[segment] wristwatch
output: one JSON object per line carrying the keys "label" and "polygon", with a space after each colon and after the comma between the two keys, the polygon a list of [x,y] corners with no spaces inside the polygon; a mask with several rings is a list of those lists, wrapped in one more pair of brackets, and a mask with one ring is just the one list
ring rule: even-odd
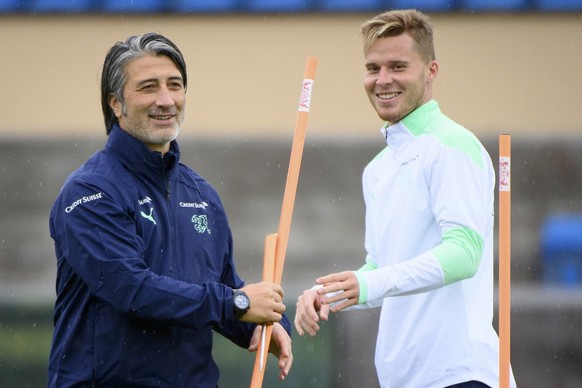
{"label": "wristwatch", "polygon": [[233,290],[233,300],[234,314],[235,318],[239,319],[243,317],[246,312],[250,309],[250,299],[244,291],[240,290]]}

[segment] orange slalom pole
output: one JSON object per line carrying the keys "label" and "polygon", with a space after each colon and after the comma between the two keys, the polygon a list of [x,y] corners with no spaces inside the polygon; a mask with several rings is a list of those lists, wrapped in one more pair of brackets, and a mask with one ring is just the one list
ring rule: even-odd
{"label": "orange slalom pole", "polygon": [[[266,363],[269,347],[266,340],[268,337],[270,342],[272,331],[272,324],[262,325],[261,335],[261,339],[257,350],[250,387],[262,387]],[[275,255],[278,237],[277,233],[266,235],[264,246],[264,256],[263,281],[274,282],[274,273]]]}
{"label": "orange slalom pole", "polygon": [[[310,108],[311,97],[317,64],[317,57],[308,57],[306,62],[292,146],[286,184],[283,197],[280,219],[279,220],[278,231],[275,235],[275,243],[265,241],[265,247],[263,280],[281,284],[285,258],[288,242],[295,199],[306,133],[308,116]],[[250,387],[255,388],[261,388],[263,382],[272,330],[272,325],[264,325],[261,334],[261,338],[257,352]],[[271,252],[267,253],[267,249],[272,250],[274,244],[274,254]],[[268,274],[267,271],[272,271],[272,275]],[[271,239],[269,234],[266,240]]]}
{"label": "orange slalom pole", "polygon": [[275,274],[274,279],[277,284],[281,284],[284,264],[291,224],[292,215],[293,211],[299,176],[301,162],[306,134],[308,116],[310,108],[311,97],[317,63],[317,58],[313,57],[308,57],[306,62],[295,128],[286,184],[283,199],[281,212],[278,229],[278,239],[275,260]]}
{"label": "orange slalom pole", "polygon": [[511,137],[507,133],[499,136],[499,388],[509,388],[510,384],[510,369],[511,329],[510,325],[511,321]]}

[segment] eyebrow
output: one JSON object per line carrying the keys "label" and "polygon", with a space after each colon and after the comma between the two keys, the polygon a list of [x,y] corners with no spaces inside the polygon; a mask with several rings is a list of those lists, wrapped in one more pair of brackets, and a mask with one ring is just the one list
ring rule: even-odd
{"label": "eyebrow", "polygon": [[[411,62],[412,61],[406,60],[391,60],[387,62],[388,65],[403,64],[407,64]],[[381,66],[381,64],[379,62],[375,61],[370,61],[365,63],[365,67],[376,66]]]}
{"label": "eyebrow", "polygon": [[183,83],[184,81],[183,77],[181,76],[172,76],[174,77],[170,77],[169,80],[175,81],[177,80]]}
{"label": "eyebrow", "polygon": [[[145,79],[138,82],[137,83],[136,85],[139,86],[152,82],[154,83],[158,83],[160,81],[156,78],[147,78],[149,79]],[[168,81],[179,81],[183,83],[184,81],[182,76],[173,76],[168,78]]]}

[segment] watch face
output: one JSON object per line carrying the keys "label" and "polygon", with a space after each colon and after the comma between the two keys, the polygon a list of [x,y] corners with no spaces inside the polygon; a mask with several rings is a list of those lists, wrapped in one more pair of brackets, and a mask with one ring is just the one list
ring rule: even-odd
{"label": "watch face", "polygon": [[245,309],[247,308],[249,304],[249,300],[248,299],[245,295],[241,294],[239,294],[235,296],[234,301],[235,306],[239,309]]}

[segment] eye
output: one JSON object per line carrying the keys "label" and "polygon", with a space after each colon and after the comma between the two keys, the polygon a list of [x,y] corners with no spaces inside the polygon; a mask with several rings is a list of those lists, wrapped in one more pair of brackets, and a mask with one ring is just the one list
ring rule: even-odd
{"label": "eye", "polygon": [[144,91],[150,91],[155,89],[156,87],[156,85],[152,83],[147,83],[149,84],[143,84],[139,90]]}
{"label": "eye", "polygon": [[183,83],[181,82],[176,81],[174,82],[170,82],[168,85],[169,88],[173,90],[180,90],[184,88]]}

